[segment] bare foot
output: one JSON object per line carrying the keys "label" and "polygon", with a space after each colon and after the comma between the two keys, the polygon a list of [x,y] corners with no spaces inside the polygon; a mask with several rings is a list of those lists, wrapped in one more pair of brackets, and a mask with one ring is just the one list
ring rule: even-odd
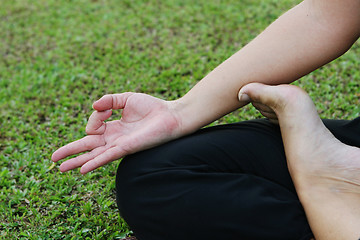
{"label": "bare foot", "polygon": [[276,113],[280,126],[290,173],[292,177],[298,193],[317,239],[359,239],[360,235],[360,149],[346,145],[337,140],[323,124],[318,115],[315,107],[309,96],[300,88],[291,85],[269,86],[257,83],[252,83],[242,88],[239,94],[239,99],[249,96],[252,102],[264,105]]}

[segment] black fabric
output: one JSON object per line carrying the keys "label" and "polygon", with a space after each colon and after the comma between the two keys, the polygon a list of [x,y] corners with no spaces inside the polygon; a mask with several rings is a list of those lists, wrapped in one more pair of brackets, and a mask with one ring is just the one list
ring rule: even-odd
{"label": "black fabric", "polygon": [[[120,212],[139,240],[191,240],[196,239],[217,240],[221,239],[234,240],[268,239],[307,240],[311,238],[312,234],[303,209],[299,201],[288,171],[279,127],[264,119],[260,119],[202,129],[196,133],[158,147],[131,155],[122,160],[118,168],[116,183],[117,191],[117,201]],[[360,146],[360,118],[351,121],[337,120],[324,120],[325,124],[340,141],[353,146]]]}

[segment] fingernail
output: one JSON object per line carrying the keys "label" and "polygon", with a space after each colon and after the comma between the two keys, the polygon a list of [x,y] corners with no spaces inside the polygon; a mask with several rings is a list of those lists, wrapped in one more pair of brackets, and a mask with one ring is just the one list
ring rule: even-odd
{"label": "fingernail", "polygon": [[250,97],[246,94],[244,93],[240,93],[239,96],[239,100],[245,102],[250,102],[251,101]]}

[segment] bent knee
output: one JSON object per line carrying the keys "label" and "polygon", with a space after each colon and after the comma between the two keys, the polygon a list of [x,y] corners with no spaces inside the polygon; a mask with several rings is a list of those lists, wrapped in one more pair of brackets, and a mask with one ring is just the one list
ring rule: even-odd
{"label": "bent knee", "polygon": [[127,216],[137,214],[139,208],[143,208],[149,196],[154,194],[159,187],[160,189],[169,176],[168,172],[172,170],[175,166],[171,160],[177,156],[170,151],[155,148],[126,156],[120,163],[117,170],[116,181],[117,202],[121,215],[126,219]]}

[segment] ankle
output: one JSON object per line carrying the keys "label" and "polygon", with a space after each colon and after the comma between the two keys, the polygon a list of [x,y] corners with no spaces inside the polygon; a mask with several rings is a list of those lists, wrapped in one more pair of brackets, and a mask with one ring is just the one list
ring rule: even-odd
{"label": "ankle", "polygon": [[329,201],[329,199],[336,200],[342,202],[346,199],[357,199],[358,202],[360,202],[360,182],[356,179],[350,178],[352,177],[338,175],[338,176],[333,175],[333,176],[328,175],[328,176],[323,175],[321,176],[311,175],[313,176],[307,175],[309,176],[296,176],[296,178],[293,178],[297,193],[301,202],[305,204],[310,202],[320,204]]}

